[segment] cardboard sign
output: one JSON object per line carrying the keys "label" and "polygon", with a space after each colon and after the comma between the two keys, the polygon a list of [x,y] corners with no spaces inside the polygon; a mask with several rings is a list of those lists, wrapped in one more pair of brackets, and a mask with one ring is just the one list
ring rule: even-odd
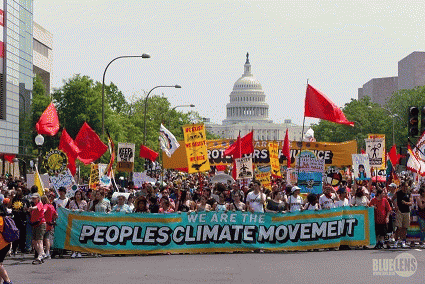
{"label": "cardboard sign", "polygon": [[369,165],[375,167],[382,169],[380,168],[385,168],[385,137],[381,138],[379,138],[365,139],[366,147],[366,154],[368,154],[369,158]]}
{"label": "cardboard sign", "polygon": [[246,179],[253,178],[253,175],[252,158],[248,157],[247,158],[243,158],[235,159],[236,171],[236,179]]}
{"label": "cardboard sign", "polygon": [[188,173],[204,172],[210,170],[210,165],[207,153],[206,140],[206,135],[205,128],[204,124],[192,124],[183,126],[184,140],[185,142],[186,156],[188,167]]}
{"label": "cardboard sign", "polygon": [[270,172],[257,172],[255,175],[255,179],[259,181],[263,187],[270,190],[272,189],[271,184],[271,176]]}
{"label": "cardboard sign", "polygon": [[133,143],[118,143],[117,154],[117,165],[116,169],[117,171],[126,172],[132,172],[134,168],[135,144]]}

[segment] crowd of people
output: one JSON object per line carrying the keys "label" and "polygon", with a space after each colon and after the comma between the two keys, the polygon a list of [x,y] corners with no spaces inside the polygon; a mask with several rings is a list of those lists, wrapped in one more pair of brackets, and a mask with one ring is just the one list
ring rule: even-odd
{"label": "crowd of people", "polygon": [[[72,198],[68,198],[66,189],[62,187],[57,191],[53,189],[44,189],[44,195],[40,196],[37,186],[27,187],[23,179],[1,178],[2,190],[0,196],[1,209],[7,215],[12,215],[16,225],[21,232],[20,239],[2,248],[13,257],[18,253],[27,253],[34,250],[35,258],[32,264],[40,264],[52,256],[51,251],[55,222],[58,217],[57,208],[62,207],[70,210],[96,212],[154,213],[163,214],[176,212],[239,211],[281,213],[309,210],[323,210],[345,206],[373,206],[375,210],[375,225],[377,240],[376,250],[385,247],[390,248],[392,241],[395,247],[407,247],[406,234],[410,224],[410,211],[413,204],[412,193],[419,193],[416,199],[418,222],[421,228],[419,245],[425,247],[425,187],[415,187],[411,179],[403,179],[399,187],[393,183],[387,186],[369,181],[356,182],[348,179],[336,187],[324,184],[322,194],[300,194],[300,187],[287,184],[281,180],[273,180],[271,190],[264,189],[259,182],[255,180],[245,185],[237,183],[210,183],[207,177],[201,180],[197,175],[181,175],[175,173],[166,177],[166,183],[146,183],[139,189],[130,181],[127,186],[114,191],[109,188],[100,186],[94,190],[77,190]],[[81,252],[71,252],[71,258],[82,257]],[[28,242],[27,236],[31,236],[32,242]],[[7,282],[0,269],[0,275]],[[0,237],[0,249],[3,244]],[[61,255],[63,251],[55,253]]]}

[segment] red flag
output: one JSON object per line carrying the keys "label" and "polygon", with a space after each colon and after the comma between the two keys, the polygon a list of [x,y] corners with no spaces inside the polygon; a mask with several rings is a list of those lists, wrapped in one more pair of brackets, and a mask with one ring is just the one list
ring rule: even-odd
{"label": "red flag", "polygon": [[39,120],[36,124],[36,129],[38,134],[53,136],[55,136],[57,133],[59,129],[59,121],[56,109],[53,103],[51,102],[41,116]]}
{"label": "red flag", "polygon": [[403,155],[397,154],[397,152],[396,145],[393,145],[388,154],[388,156],[394,168],[398,163],[399,165],[399,161],[402,156]]}
{"label": "red flag", "polygon": [[11,154],[4,154],[4,159],[10,163],[13,164],[14,160],[16,156],[17,155]]}
{"label": "red flag", "polygon": [[290,149],[290,144],[288,132],[288,128],[286,131],[285,138],[283,146],[282,153],[286,158],[287,162],[287,168],[290,168],[291,164]]}
{"label": "red flag", "polygon": [[65,128],[64,128],[62,132],[58,149],[61,150],[67,155],[68,159],[68,167],[71,172],[72,176],[76,174],[76,168],[75,161],[78,156],[80,152],[80,150],[73,139],[70,137]]}
{"label": "red flag", "polygon": [[245,154],[249,154],[254,152],[253,139],[253,131],[252,131],[248,133],[248,134],[241,138],[238,135],[238,138],[236,142],[232,144],[229,148],[225,149],[224,156],[233,156],[233,158],[240,158]]}
{"label": "red flag", "polygon": [[79,131],[75,140],[76,144],[81,151],[78,156],[78,159],[86,165],[98,159],[107,151],[108,147],[102,142],[97,134],[93,131],[89,125],[85,122]]}
{"label": "red flag", "polygon": [[330,121],[336,123],[354,126],[354,122],[348,121],[345,116],[341,109],[337,106],[330,100],[321,92],[308,84],[307,87],[305,102],[305,110],[304,117],[312,117]]}
{"label": "red flag", "polygon": [[155,161],[158,156],[158,153],[143,145],[141,145],[140,148],[140,152],[139,156],[142,158],[145,158],[151,160],[153,162]]}

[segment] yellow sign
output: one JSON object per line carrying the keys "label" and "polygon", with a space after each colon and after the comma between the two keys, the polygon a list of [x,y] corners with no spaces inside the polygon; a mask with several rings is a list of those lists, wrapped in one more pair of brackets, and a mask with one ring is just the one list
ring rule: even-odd
{"label": "yellow sign", "polygon": [[272,189],[271,184],[271,176],[270,172],[257,172],[255,175],[255,179],[259,181],[263,187],[270,190]]}
{"label": "yellow sign", "polygon": [[185,142],[186,156],[188,168],[188,173],[204,172],[210,170],[210,166],[207,149],[206,142],[206,135],[205,128],[204,124],[192,124],[183,126],[184,140]]}
{"label": "yellow sign", "polygon": [[90,178],[89,183],[89,188],[92,189],[96,189],[96,188],[99,183],[99,171],[98,164],[91,164]]}
{"label": "yellow sign", "polygon": [[279,155],[279,147],[277,143],[271,142],[269,145],[268,150],[269,148],[269,154],[271,169],[271,173],[276,176],[281,177],[282,177],[281,170],[280,172]]}

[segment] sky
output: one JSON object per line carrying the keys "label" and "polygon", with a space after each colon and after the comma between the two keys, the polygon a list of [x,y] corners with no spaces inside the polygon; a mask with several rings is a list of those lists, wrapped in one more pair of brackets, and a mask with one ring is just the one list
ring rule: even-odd
{"label": "sky", "polygon": [[[269,118],[278,124],[288,119],[301,126],[303,119],[306,82],[323,92],[340,107],[357,97],[358,88],[373,78],[397,76],[398,61],[415,51],[425,51],[425,26],[423,22],[423,2],[401,1],[273,1],[209,1],[71,0],[34,0],[34,20],[53,34],[53,52],[54,56],[52,85],[55,89],[63,86],[63,80],[71,78],[75,74],[86,75],[101,83],[104,69],[111,60],[117,56],[150,53],[151,59],[120,59],[113,62],[106,72],[106,83],[114,82],[130,101],[141,97],[152,88],[159,85],[181,85],[182,89],[166,88],[158,89],[152,93],[167,96],[172,106],[195,104],[194,111],[218,124],[226,117],[226,105],[235,82],[243,73],[246,53],[249,52],[252,72],[262,85],[269,108]],[[308,118],[305,123],[317,123],[318,119]],[[193,109],[177,108],[182,112]]]}

